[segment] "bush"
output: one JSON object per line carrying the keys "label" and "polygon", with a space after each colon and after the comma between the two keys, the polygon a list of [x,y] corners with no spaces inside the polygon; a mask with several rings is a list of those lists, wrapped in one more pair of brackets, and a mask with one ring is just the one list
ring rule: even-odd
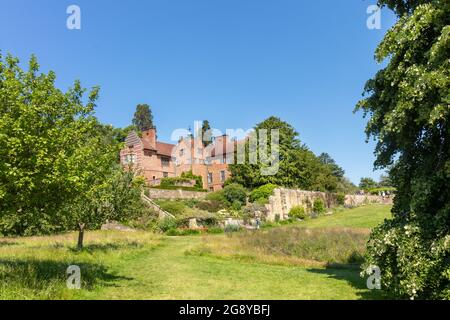
{"label": "bush", "polygon": [[247,197],[246,193],[246,189],[241,185],[233,183],[227,186],[223,189],[223,195],[228,202],[232,204],[236,201],[240,202],[242,206],[243,205],[245,205]]}
{"label": "bush", "polygon": [[224,233],[224,230],[222,228],[218,227],[211,227],[213,228],[208,228],[208,229],[207,233],[212,234],[219,234]]}
{"label": "bush", "polygon": [[177,228],[179,224],[177,220],[172,218],[166,218],[158,222],[158,229],[162,232],[166,232],[171,229],[175,229]]}
{"label": "bush", "polygon": [[189,180],[195,180],[196,182],[194,187],[199,188],[197,189],[202,189],[203,187],[203,181],[201,176],[194,175],[191,170],[187,172],[183,172],[181,175],[181,178],[186,178]]}
{"label": "bush", "polygon": [[239,225],[233,224],[229,224],[225,226],[224,231],[224,232],[228,233],[235,232],[239,231],[241,228]]}
{"label": "bush", "polygon": [[225,208],[224,204],[222,202],[215,200],[207,200],[205,201],[199,202],[196,206],[198,209],[206,211],[213,213],[215,213]]}
{"label": "bush", "polygon": [[313,211],[317,214],[321,214],[325,213],[326,210],[325,205],[322,199],[315,199],[313,205]]}
{"label": "bush", "polygon": [[341,193],[340,193],[336,195],[336,201],[339,206],[343,206],[345,203],[345,194]]}
{"label": "bush", "polygon": [[240,211],[242,208],[242,203],[240,201],[236,200],[232,203],[232,209],[236,211]]}
{"label": "bush", "polygon": [[297,219],[301,219],[303,220],[307,218],[307,215],[305,211],[304,207],[300,206],[293,206],[289,212],[289,216],[292,218]]}
{"label": "bush", "polygon": [[181,236],[196,235],[201,234],[201,232],[200,230],[184,229],[177,229],[173,228],[164,233],[169,236]]}
{"label": "bush", "polygon": [[175,215],[181,214],[185,211],[186,207],[183,203],[176,201],[164,200],[161,200],[157,201],[157,203],[161,208],[163,210]]}
{"label": "bush", "polygon": [[207,190],[195,187],[176,186],[172,185],[167,185],[163,186],[162,185],[158,186],[154,186],[148,187],[153,189],[170,190],[179,190],[188,191],[203,192],[207,193]]}
{"label": "bush", "polygon": [[221,190],[213,192],[207,194],[205,198],[206,200],[213,201],[217,201],[227,206],[229,205],[229,203],[225,197],[224,190]]}
{"label": "bush", "polygon": [[261,204],[267,203],[267,202],[269,198],[273,193],[273,192],[277,187],[276,185],[272,184],[268,184],[261,186],[258,188],[253,190],[251,193],[249,198],[250,202],[254,202],[263,203]]}

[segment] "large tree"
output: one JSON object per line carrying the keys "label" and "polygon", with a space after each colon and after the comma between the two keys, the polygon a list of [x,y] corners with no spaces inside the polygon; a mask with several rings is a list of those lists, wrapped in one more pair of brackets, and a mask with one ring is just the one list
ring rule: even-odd
{"label": "large tree", "polygon": [[[261,130],[267,130],[268,136],[268,151],[271,152],[271,130],[279,130],[279,165],[278,172],[273,175],[264,175],[261,170],[268,166],[266,163],[260,161],[256,164],[249,164],[249,142],[246,143],[246,164],[235,164],[230,166],[233,181],[241,184],[251,189],[269,183],[281,186],[300,188],[307,190],[330,191],[336,191],[338,179],[333,174],[331,167],[322,163],[306,146],[302,144],[296,131],[290,124],[276,117],[270,117],[255,126],[255,134],[260,136]],[[261,155],[257,152],[259,161]]]}
{"label": "large tree", "polygon": [[[133,187],[126,175],[118,166],[117,154],[120,149],[113,127],[100,125],[93,115],[98,88],[94,88],[86,99],[84,90],[78,81],[66,93],[55,87],[55,75],[52,71],[47,74],[39,74],[39,67],[36,58],[32,56],[27,72],[20,68],[18,59],[8,56],[4,59],[0,56],[0,234],[27,235],[58,232],[80,228],[82,232],[86,224],[96,227],[108,218],[120,218],[121,213],[128,212],[126,205],[119,206],[114,203],[127,203],[118,198],[123,192],[122,188],[115,194],[116,186],[127,183],[128,187]],[[136,196],[128,198],[135,200]]]}
{"label": "large tree", "polygon": [[379,1],[393,9],[399,16],[399,20],[388,32],[376,51],[377,62],[388,60],[387,67],[379,71],[374,78],[368,81],[365,88],[366,97],[357,106],[369,119],[366,130],[368,137],[373,136],[377,141],[375,152],[377,168],[386,168],[392,166],[390,172],[393,186],[397,189],[393,210],[393,218],[374,230],[369,243],[366,266],[375,264],[381,269],[383,286],[401,297],[418,298],[450,298],[450,189],[448,185],[450,178],[450,1],[387,1]]}
{"label": "large tree", "polygon": [[212,133],[210,124],[208,120],[203,120],[201,130],[201,135],[203,143],[205,147],[212,143]]}
{"label": "large tree", "polygon": [[136,106],[136,110],[132,122],[133,124],[139,132],[145,131],[154,128],[152,111],[151,110],[150,106],[147,104],[139,104]]}
{"label": "large tree", "polygon": [[345,174],[345,172],[335,161],[328,153],[321,153],[318,157],[321,162],[325,165],[329,166],[332,171],[333,175],[337,177],[338,178],[343,178]]}

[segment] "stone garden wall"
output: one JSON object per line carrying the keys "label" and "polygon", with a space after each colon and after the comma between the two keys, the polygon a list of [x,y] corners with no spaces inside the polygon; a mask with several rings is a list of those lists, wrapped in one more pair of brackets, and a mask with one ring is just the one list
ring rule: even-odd
{"label": "stone garden wall", "polygon": [[207,193],[205,192],[189,191],[181,190],[166,190],[162,189],[148,188],[148,197],[151,199],[168,199],[172,200],[179,199],[200,199],[205,197]]}
{"label": "stone garden wall", "polygon": [[[281,221],[282,220],[287,219],[290,209],[295,206],[303,206],[306,212],[309,212],[313,205],[315,199],[322,199],[328,209],[330,209],[338,205],[334,194],[327,193],[280,188],[274,190],[274,194],[269,199],[269,204],[266,205],[267,212],[267,219],[273,222],[278,214]],[[370,195],[345,195],[345,206],[354,207],[371,203],[388,204],[392,204],[393,197]]]}

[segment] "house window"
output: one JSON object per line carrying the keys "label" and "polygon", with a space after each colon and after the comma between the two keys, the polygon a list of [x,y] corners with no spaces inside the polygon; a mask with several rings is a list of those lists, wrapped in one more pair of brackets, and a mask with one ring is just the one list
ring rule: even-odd
{"label": "house window", "polygon": [[212,184],[213,180],[213,174],[212,173],[208,173],[208,178],[207,176],[208,184]]}
{"label": "house window", "polygon": [[168,172],[163,172],[163,177],[166,178],[168,177]]}
{"label": "house window", "polygon": [[170,163],[170,159],[166,157],[162,157],[161,159],[161,163],[162,167],[169,167]]}
{"label": "house window", "polygon": [[220,173],[221,181],[224,182],[226,178],[226,173],[223,169]]}
{"label": "house window", "polygon": [[135,154],[128,154],[124,156],[123,163],[126,164],[133,164],[137,162],[137,158]]}
{"label": "house window", "polygon": [[184,155],[184,149],[180,149],[179,153],[180,157]]}

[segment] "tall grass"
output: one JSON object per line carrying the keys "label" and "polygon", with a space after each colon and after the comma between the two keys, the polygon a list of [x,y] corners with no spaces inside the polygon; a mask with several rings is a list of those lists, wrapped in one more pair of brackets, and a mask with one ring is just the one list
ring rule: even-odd
{"label": "tall grass", "polygon": [[66,288],[67,275],[66,271],[69,265],[78,265],[81,269],[82,288],[86,290],[93,290],[96,285],[105,285],[121,277],[110,271],[110,266],[121,262],[143,250],[154,247],[160,242],[157,237],[149,233],[138,232],[132,233],[123,233],[111,231],[88,232],[85,239],[86,247],[80,251],[75,248],[76,242],[76,233],[47,237],[35,237],[11,239],[2,239],[0,243],[0,299],[68,299],[77,293]]}
{"label": "tall grass", "polygon": [[366,244],[370,230],[342,228],[319,228],[309,229],[301,227],[291,227],[289,228],[277,228],[260,231],[245,231],[234,235],[230,238],[205,238],[202,248],[197,248],[197,254],[208,254],[220,257],[234,258],[244,260],[258,260],[263,262],[279,264],[295,264],[311,266],[320,266],[344,264],[362,264]]}

